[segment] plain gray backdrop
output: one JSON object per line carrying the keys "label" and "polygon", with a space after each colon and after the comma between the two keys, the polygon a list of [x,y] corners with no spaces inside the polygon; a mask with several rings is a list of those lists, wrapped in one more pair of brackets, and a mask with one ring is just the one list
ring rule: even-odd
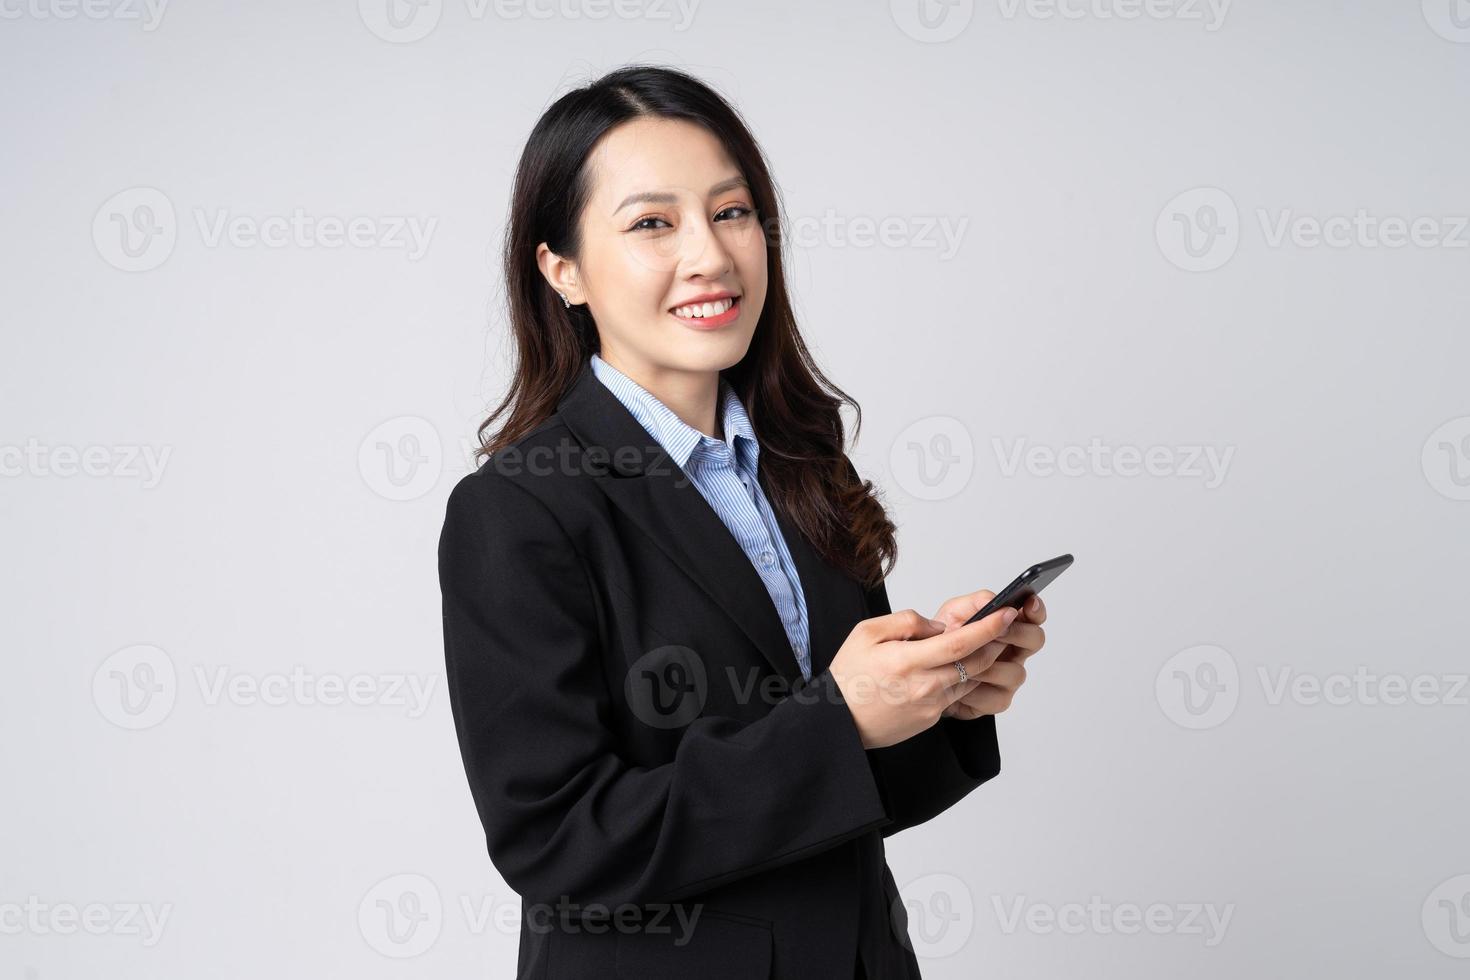
{"label": "plain gray backdrop", "polygon": [[509,349],[497,270],[510,178],[530,126],[567,89],[630,61],[690,69],[735,102],[764,146],[788,208],[790,282],[801,325],[821,364],[865,409],[854,457],[901,527],[891,602],[931,614],[950,595],[1003,584],[1028,563],[1072,551],[1077,563],[1048,593],[1047,644],[999,728],[1004,772],[944,815],[887,842],[926,977],[1463,977],[1470,957],[1470,698],[1463,552],[1470,541],[1470,237],[1465,104],[1470,91],[1470,4],[1462,0],[902,0],[855,3],[444,0],[292,3],[0,1],[3,335],[0,380],[4,624],[0,973],[17,978],[508,977],[515,967],[518,901],[491,867],[463,775],[444,686],[435,549],[448,490],[468,468],[474,429],[506,381]]}

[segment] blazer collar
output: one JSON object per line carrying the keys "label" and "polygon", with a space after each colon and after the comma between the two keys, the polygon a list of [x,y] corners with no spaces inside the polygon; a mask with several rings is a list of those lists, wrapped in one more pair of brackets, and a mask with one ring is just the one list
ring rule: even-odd
{"label": "blazer collar", "polygon": [[[588,471],[608,498],[715,601],[758,648],[768,662],[793,690],[806,684],[773,601],[746,554],[696,486],[620,400],[595,376],[588,361],[557,407],[561,418],[585,451]],[[855,588],[857,584],[823,561],[773,503],[778,522],[797,567],[808,611],[810,656],[813,678],[826,669],[851,624],[836,622],[839,590]]]}

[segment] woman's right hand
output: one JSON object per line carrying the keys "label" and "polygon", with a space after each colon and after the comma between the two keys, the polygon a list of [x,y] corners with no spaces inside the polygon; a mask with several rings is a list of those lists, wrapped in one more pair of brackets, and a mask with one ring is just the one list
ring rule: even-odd
{"label": "woman's right hand", "polygon": [[[945,630],[945,625],[908,609],[858,622],[832,660],[829,670],[850,710],[865,749],[880,748],[901,742],[935,725],[944,709],[982,683],[977,677],[992,664],[1001,647],[983,648],[1006,633],[1018,610],[1005,607],[979,621]],[[969,679],[961,684],[955,662],[963,662]]]}

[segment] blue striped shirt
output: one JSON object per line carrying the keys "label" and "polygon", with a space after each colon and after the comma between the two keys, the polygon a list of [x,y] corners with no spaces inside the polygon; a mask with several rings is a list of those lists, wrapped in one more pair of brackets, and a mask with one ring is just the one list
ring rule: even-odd
{"label": "blue striped shirt", "polygon": [[754,566],[775,605],[804,678],[811,680],[808,615],[804,594],[796,567],[770,504],[757,479],[759,445],[739,397],[724,377],[719,382],[723,440],[714,439],[691,427],[652,394],[595,354],[591,355],[591,366],[598,379],[619,399],[689,478],[716,512]]}

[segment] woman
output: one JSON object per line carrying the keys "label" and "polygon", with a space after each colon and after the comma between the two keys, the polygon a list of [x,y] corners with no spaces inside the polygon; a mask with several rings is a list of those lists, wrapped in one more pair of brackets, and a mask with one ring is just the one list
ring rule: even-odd
{"label": "woman", "polygon": [[893,523],[846,456],[839,404],[853,402],[820,374],[798,334],[783,278],[778,199],[758,146],[734,111],[703,83],[673,70],[635,65],[557,100],[533,128],[516,176],[504,261],[517,366],[506,398],[480,428],[484,466],[458,483],[449,498],[439,553],[448,677],[459,744],[494,866],[523,899],[518,978],[911,978],[920,976],[882,838],[932,818],[1000,771],[993,715],[1008,706],[1043,638],[1040,601],[963,625],[992,594],[984,590],[948,600],[933,618],[891,611],[883,580],[896,553]]}

